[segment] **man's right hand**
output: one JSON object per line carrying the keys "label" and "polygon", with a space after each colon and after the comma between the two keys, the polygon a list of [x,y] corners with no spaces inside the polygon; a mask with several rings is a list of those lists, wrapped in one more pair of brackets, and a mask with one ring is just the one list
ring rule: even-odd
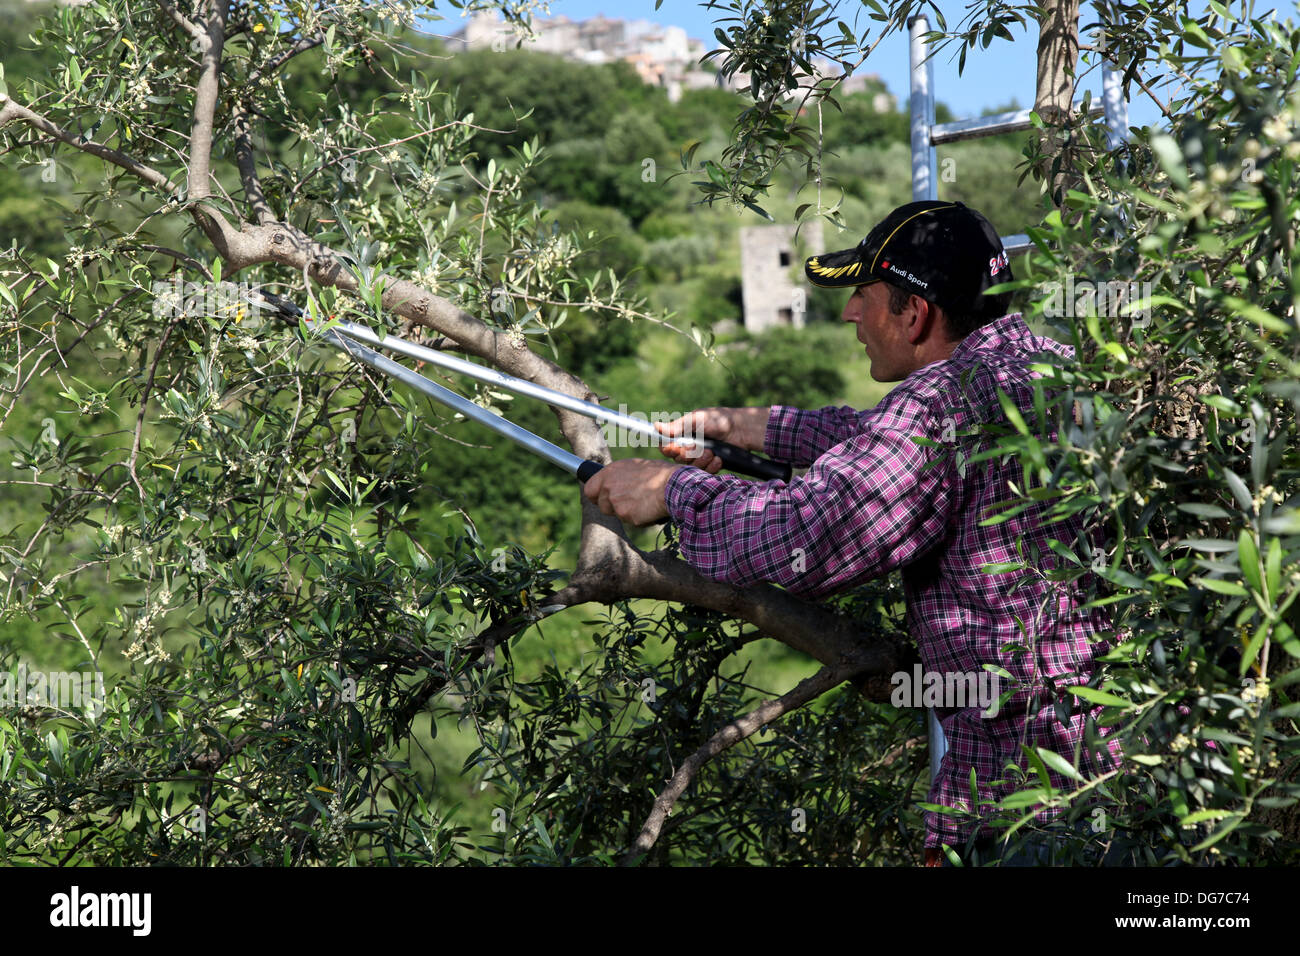
{"label": "man's right hand", "polygon": [[[712,407],[694,411],[673,421],[656,423],[657,431],[666,436],[683,436],[718,439],[754,452],[763,452],[767,424],[771,411],[770,407],[750,407],[732,408]],[[679,463],[695,466],[714,474],[722,468],[722,461],[710,451],[700,449],[691,442],[672,442],[661,446],[661,453]]]}

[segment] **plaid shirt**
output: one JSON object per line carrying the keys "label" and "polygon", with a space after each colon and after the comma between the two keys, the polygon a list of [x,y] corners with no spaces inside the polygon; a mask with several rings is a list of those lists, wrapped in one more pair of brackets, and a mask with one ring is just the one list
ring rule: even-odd
{"label": "plaid shirt", "polygon": [[[1024,766],[1021,743],[1054,751],[1074,764],[1086,714],[1051,687],[1086,682],[1095,659],[1110,647],[1095,635],[1111,626],[1102,610],[1083,611],[1079,587],[1050,582],[1040,572],[1054,565],[1050,537],[1073,547],[1079,521],[1042,525],[1033,510],[988,527],[979,526],[989,507],[1012,498],[1008,481],[1023,489],[1026,478],[1015,456],[966,464],[979,447],[989,447],[980,422],[1006,422],[996,391],[1007,393],[1029,423],[1034,421],[1030,362],[1072,358],[1073,349],[1032,334],[1019,314],[1010,314],[969,334],[947,359],[914,371],[871,410],[829,407],[813,412],[774,405],[764,440],[769,456],[810,470],[789,482],[756,482],[685,467],[674,472],[666,488],[667,509],[680,528],[681,555],[705,576],[739,586],[766,580],[808,597],[827,596],[901,568],[907,602],[907,622],[926,672],[977,676],[987,663],[1006,670],[997,692],[1013,692],[993,718],[984,718],[978,705],[939,711],[949,747],[929,792],[930,803],[969,809],[971,768],[975,768],[981,802],[1036,783],[1002,784],[1008,760]],[[961,843],[972,833],[972,820],[926,811],[926,847]],[[991,573],[985,565],[1028,561],[1031,572]],[[1051,771],[1053,786],[1073,790],[1070,780]]]}

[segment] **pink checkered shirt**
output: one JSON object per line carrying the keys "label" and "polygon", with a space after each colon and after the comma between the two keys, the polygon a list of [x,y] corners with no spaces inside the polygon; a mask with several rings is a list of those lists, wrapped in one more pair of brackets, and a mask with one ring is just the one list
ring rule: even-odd
{"label": "pink checkered shirt", "polygon": [[[1059,362],[1073,357],[1073,349],[1032,334],[1018,313],[978,328],[960,343],[949,358],[918,369],[868,411],[831,407],[812,412],[774,405],[765,436],[766,454],[809,471],[789,482],[756,482],[684,467],[673,472],[665,499],[679,530],[683,558],[707,577],[738,585],[770,581],[809,598],[836,593],[901,568],[907,602],[907,621],[927,673],[978,675],[991,664],[1013,675],[1000,681],[1000,692],[1015,691],[993,718],[984,718],[978,705],[940,711],[949,747],[928,795],[933,804],[970,809],[970,769],[975,768],[980,802],[1012,792],[1004,766],[1010,761],[1025,766],[1021,744],[1053,750],[1075,764],[1086,712],[1059,688],[1088,681],[1094,660],[1109,649],[1107,616],[1099,609],[1084,610],[1079,587],[1051,582],[1042,574],[1057,562],[1047,543],[1052,537],[1073,548],[1080,523],[1067,521],[1044,526],[1036,509],[982,528],[990,507],[1013,497],[1007,482],[1025,487],[1024,471],[1014,456],[967,464],[976,449],[989,447],[980,422],[1006,422],[996,390],[1010,397],[1031,427],[1034,420],[1030,360]],[[926,846],[962,843],[975,827],[974,821],[926,811]],[[1026,560],[1032,570],[992,573],[985,566]],[[1053,786],[1072,789],[1069,779],[1051,772]],[[1085,774],[1096,765],[1084,757]]]}

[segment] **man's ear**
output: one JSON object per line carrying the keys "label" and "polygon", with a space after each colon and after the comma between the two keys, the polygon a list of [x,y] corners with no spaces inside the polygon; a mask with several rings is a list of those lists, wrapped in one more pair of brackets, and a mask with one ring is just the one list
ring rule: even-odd
{"label": "man's ear", "polygon": [[909,328],[910,341],[915,344],[923,339],[934,339],[940,341],[954,341],[946,311],[940,306],[920,297],[916,296],[918,302],[914,325]]}
{"label": "man's ear", "polygon": [[945,324],[938,307],[918,295],[913,294],[909,300],[910,313],[907,328],[908,342],[913,345],[927,338],[941,334]]}

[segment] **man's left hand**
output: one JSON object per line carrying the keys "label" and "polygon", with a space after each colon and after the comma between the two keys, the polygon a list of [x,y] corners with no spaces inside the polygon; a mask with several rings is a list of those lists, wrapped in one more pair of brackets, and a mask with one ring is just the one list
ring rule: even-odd
{"label": "man's left hand", "polygon": [[681,466],[673,462],[636,458],[627,458],[610,463],[586,482],[583,488],[583,494],[598,505],[605,514],[616,516],[625,523],[638,526],[650,524],[669,516],[664,493],[671,474]]}

